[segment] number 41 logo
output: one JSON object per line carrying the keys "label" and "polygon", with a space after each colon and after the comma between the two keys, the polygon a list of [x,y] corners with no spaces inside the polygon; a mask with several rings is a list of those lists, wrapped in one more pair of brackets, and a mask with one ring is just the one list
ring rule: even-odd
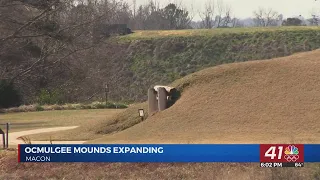
{"label": "number 41 logo", "polygon": [[276,158],[280,160],[282,157],[283,150],[283,146],[279,146],[278,149],[279,150],[277,155],[276,153],[277,147],[275,146],[271,146],[265,153],[265,157],[271,157],[269,158],[274,159],[277,157],[275,156],[279,156]]}
{"label": "number 41 logo", "polygon": [[279,144],[263,144],[261,145],[260,146],[260,161],[263,162],[304,162],[304,146],[300,144],[293,145]]}

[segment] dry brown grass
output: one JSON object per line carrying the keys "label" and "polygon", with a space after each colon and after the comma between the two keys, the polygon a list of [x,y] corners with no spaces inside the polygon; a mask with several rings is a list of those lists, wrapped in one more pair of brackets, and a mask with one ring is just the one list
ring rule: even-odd
{"label": "dry brown grass", "polygon": [[173,85],[179,88],[185,86],[181,99],[171,108],[148,119],[144,122],[124,131],[94,141],[91,143],[320,143],[320,125],[319,121],[320,115],[320,50],[298,54],[288,57],[262,61],[257,61],[222,65],[204,70],[177,81]]}
{"label": "dry brown grass", "polygon": [[307,164],[306,167],[299,169],[292,168],[272,169],[268,169],[260,168],[258,163],[250,164],[240,164],[234,163],[230,164],[222,163],[167,163],[17,163],[17,152],[0,152],[0,179],[12,180],[23,179],[48,179],[52,180],[59,179],[75,179],[84,180],[101,179],[105,180],[118,179],[171,179],[184,179],[219,180],[230,180],[234,179],[239,180],[246,180],[250,179],[261,180],[275,180],[290,179],[294,180],[307,179],[315,179],[316,175],[319,170],[317,165]]}
{"label": "dry brown grass", "polygon": [[146,118],[148,115],[147,108],[148,108],[147,103],[142,103],[138,104],[134,104],[130,106],[130,107],[110,118],[109,121],[102,122],[90,127],[98,134],[107,134],[119,132],[131,127],[141,122],[141,119],[138,114],[138,109],[143,109],[145,110],[145,114]]}
{"label": "dry brown grass", "polygon": [[316,26],[307,26],[309,27],[303,26],[299,27],[295,26],[291,27],[259,27],[251,28],[253,27],[247,28],[231,28],[209,29],[198,29],[176,30],[147,30],[135,31],[135,33],[125,36],[118,37],[121,39],[144,39],[148,38],[150,39],[168,37],[168,36],[173,37],[179,37],[200,36],[212,36],[224,34],[237,33],[245,33],[264,32],[285,31],[307,30],[317,30],[320,28]]}
{"label": "dry brown grass", "polygon": [[141,122],[141,120],[138,114],[138,109],[142,108],[147,110],[147,106],[146,102],[141,104],[135,104],[124,110],[111,110],[99,111],[99,113],[94,114],[90,113],[85,115],[83,114],[81,118],[87,118],[81,123],[79,128],[74,129],[61,132],[55,132],[38,134],[30,136],[32,140],[49,140],[50,137],[55,141],[78,141],[91,140],[99,138],[106,134],[110,134],[118,132],[124,130],[133,126]]}
{"label": "dry brown grass", "polygon": [[61,141],[82,140],[80,141],[93,139],[103,136],[96,133],[96,127],[98,127],[102,124],[108,123],[109,120],[115,115],[123,111],[124,110],[106,109],[101,110],[76,110],[54,111],[37,112],[17,113],[12,113],[4,114],[0,116],[0,124],[2,123],[11,122],[11,127],[10,132],[14,132],[35,129],[48,128],[53,127],[76,126],[81,126],[76,129],[59,132],[54,132],[41,134],[31,135],[30,138],[32,141],[39,140],[44,140],[48,141],[50,138],[54,141]]}

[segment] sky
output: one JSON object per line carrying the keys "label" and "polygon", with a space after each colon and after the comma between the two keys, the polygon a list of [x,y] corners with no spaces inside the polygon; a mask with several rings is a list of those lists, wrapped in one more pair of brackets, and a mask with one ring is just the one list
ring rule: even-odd
{"label": "sky", "polygon": [[[234,15],[239,18],[244,18],[253,17],[253,11],[257,10],[260,7],[267,8],[271,8],[279,13],[284,15],[284,17],[295,17],[301,15],[306,18],[311,17],[311,14],[316,13],[320,14],[320,0],[262,0],[223,0],[224,4],[227,4],[231,6]],[[205,3],[209,0],[157,0],[160,4],[165,5],[171,2],[180,2],[185,7],[189,9],[193,6],[193,13],[197,16],[199,11],[204,9]],[[138,4],[145,4],[150,0],[136,0]],[[125,0],[132,4],[133,0]],[[194,17],[198,19],[199,17]]]}

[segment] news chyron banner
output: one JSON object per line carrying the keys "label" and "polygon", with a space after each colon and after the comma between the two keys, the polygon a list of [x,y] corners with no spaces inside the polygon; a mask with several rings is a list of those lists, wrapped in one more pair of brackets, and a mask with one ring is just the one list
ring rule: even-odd
{"label": "news chyron banner", "polygon": [[110,145],[105,144],[97,145],[89,145],[85,144],[77,145],[35,145],[22,144],[18,146],[18,161],[21,162],[152,162],[175,163],[217,162],[246,163],[260,163],[260,167],[304,167],[304,163],[313,162],[320,162],[320,145],[282,144],[266,144],[262,145],[258,144],[181,144],[131,145],[127,144],[117,145],[114,144]]}
{"label": "news chyron banner", "polygon": [[276,145],[272,144],[270,145],[260,145],[260,166],[263,167],[304,167],[305,158],[304,154],[304,145],[300,144],[292,145],[284,145],[278,144]]}

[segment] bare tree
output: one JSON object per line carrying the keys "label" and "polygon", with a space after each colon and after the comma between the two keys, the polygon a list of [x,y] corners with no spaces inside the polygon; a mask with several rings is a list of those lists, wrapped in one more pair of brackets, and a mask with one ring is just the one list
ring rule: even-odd
{"label": "bare tree", "polygon": [[205,3],[205,7],[204,12],[200,12],[199,14],[202,20],[201,21],[200,29],[201,28],[210,29],[214,27],[215,15],[215,4],[214,0],[209,0]]}
{"label": "bare tree", "polygon": [[254,11],[254,17],[255,15],[254,22],[256,26],[258,26],[262,27],[273,26],[278,26],[279,16],[278,12],[274,11],[275,10],[269,9],[260,8],[256,11]]}
{"label": "bare tree", "polygon": [[127,4],[116,1],[104,0],[78,1],[72,0],[49,0],[47,1],[0,1],[0,79],[5,79],[15,83],[28,98],[36,95],[41,88],[61,88],[66,86],[65,91],[74,92],[75,87],[86,79],[96,64],[92,63],[93,55],[99,57],[101,51],[96,51],[99,53],[92,53],[93,50],[100,47],[106,37],[105,36],[99,37],[97,43],[92,43],[92,39],[95,33],[94,26],[105,23],[126,23],[132,16]]}
{"label": "bare tree", "polygon": [[229,25],[232,21],[232,17],[231,12],[232,14],[231,8],[228,4],[227,6],[225,6],[224,12],[224,16],[222,18],[222,26],[225,27],[229,27]]}
{"label": "bare tree", "polygon": [[312,14],[312,19],[311,17],[308,21],[310,22],[311,26],[318,26],[319,24],[319,16]]}
{"label": "bare tree", "polygon": [[216,2],[213,0],[208,0],[205,5],[205,8],[203,12],[199,14],[201,18],[201,28],[205,28],[209,29],[215,27],[217,28],[222,27],[232,27],[234,23],[233,22],[231,6],[226,4],[224,4],[223,0],[217,0],[217,2]]}
{"label": "bare tree", "polygon": [[133,18],[137,17],[136,16],[136,12],[137,4],[136,0],[133,0]]}
{"label": "bare tree", "polygon": [[244,24],[240,21],[241,20],[235,17],[233,17],[231,21],[232,25],[232,27],[244,27]]}
{"label": "bare tree", "polygon": [[180,4],[170,3],[165,6],[162,9],[157,1],[149,0],[148,4],[139,6],[137,10],[136,15],[133,19],[135,26],[136,29],[152,30],[161,29],[186,29],[191,27],[190,24],[193,18],[193,17],[192,13]]}
{"label": "bare tree", "polygon": [[217,14],[215,20],[215,26],[218,28],[223,25],[223,17],[225,10],[225,8],[223,0],[217,0],[217,5],[216,3],[217,10]]}
{"label": "bare tree", "polygon": [[159,29],[163,29],[165,26],[164,18],[162,16],[161,9],[159,4],[157,1],[149,0],[149,2],[145,5],[140,5],[138,9],[137,10],[136,16],[134,20],[136,25],[136,29],[140,29],[145,30],[150,29],[148,30]]}

